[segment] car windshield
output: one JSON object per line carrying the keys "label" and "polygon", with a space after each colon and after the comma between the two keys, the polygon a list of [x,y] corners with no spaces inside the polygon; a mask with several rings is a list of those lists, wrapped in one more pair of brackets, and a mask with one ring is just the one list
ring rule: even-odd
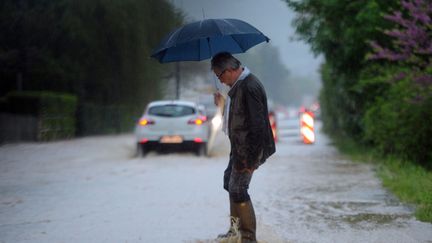
{"label": "car windshield", "polygon": [[154,106],[149,109],[148,114],[156,116],[171,117],[179,117],[184,116],[191,115],[195,114],[195,110],[193,107],[182,105],[173,105],[172,104],[168,105]]}

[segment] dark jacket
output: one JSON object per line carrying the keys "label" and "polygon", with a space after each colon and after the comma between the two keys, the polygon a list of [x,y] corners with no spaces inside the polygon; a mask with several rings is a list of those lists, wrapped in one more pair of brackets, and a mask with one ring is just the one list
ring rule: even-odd
{"label": "dark jacket", "polygon": [[238,80],[237,82],[228,93],[231,99],[229,111],[228,132],[231,143],[231,155],[238,161],[246,162],[243,167],[256,169],[271,155],[275,152],[275,145],[268,115],[267,100],[266,94],[263,86],[258,79],[253,74],[249,74],[244,80]]}

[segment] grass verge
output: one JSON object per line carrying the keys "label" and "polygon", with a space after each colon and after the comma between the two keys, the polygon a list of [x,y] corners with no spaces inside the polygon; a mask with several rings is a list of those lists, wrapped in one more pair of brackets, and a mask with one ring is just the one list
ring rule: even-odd
{"label": "grass verge", "polygon": [[377,154],[371,149],[360,146],[353,141],[337,139],[333,139],[334,143],[342,153],[350,157],[353,161],[360,162],[372,163],[376,165],[378,178],[380,178],[385,188],[386,188],[399,198],[402,202],[411,204],[415,206],[415,215],[418,220],[426,222],[432,222],[432,171],[429,171],[422,167],[408,161],[404,161],[395,157],[383,157]]}

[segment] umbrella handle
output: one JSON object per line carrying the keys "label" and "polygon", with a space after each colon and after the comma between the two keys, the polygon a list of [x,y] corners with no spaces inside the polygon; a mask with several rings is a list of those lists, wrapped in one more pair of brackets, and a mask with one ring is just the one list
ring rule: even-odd
{"label": "umbrella handle", "polygon": [[220,91],[220,89],[218,85],[214,74],[211,76],[213,76],[214,84],[216,91]]}

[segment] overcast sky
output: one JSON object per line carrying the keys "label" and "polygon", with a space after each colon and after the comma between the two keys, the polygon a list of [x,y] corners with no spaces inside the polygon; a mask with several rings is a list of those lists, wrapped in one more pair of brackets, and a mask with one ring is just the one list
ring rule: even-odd
{"label": "overcast sky", "polygon": [[[302,42],[289,40],[294,36],[294,29],[291,24],[294,14],[292,10],[288,8],[285,1],[279,0],[171,0],[171,2],[181,9],[187,14],[188,20],[203,20],[203,11],[206,18],[235,18],[243,20],[253,25],[271,39],[270,43],[279,49],[282,60],[286,65],[291,74],[295,77],[299,76],[308,77],[318,80],[318,75],[317,71],[321,62],[321,58],[315,58],[306,44]],[[264,43],[259,45],[266,45]]]}

